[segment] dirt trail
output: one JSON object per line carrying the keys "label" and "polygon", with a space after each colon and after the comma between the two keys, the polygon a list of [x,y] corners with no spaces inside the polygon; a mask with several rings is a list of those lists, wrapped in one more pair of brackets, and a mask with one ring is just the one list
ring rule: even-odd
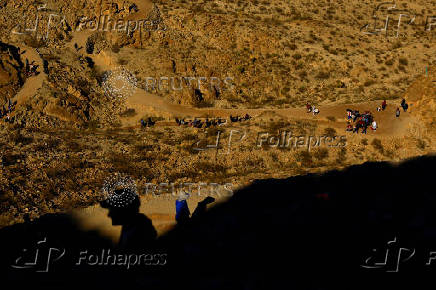
{"label": "dirt trail", "polygon": [[17,105],[24,103],[26,99],[36,94],[39,88],[41,88],[44,80],[48,77],[44,72],[43,67],[43,61],[37,51],[33,48],[28,47],[21,45],[20,47],[21,51],[26,51],[22,56],[23,62],[25,62],[26,57],[30,62],[35,61],[36,64],[39,65],[38,70],[40,72],[37,76],[31,77],[26,79],[26,81],[20,91],[12,98],[12,102],[17,101]]}

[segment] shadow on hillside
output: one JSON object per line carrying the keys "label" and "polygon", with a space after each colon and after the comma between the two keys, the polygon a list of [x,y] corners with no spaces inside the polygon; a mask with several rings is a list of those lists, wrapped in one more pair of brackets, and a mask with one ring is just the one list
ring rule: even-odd
{"label": "shadow on hillside", "polygon": [[[436,157],[428,156],[407,161],[399,165],[392,165],[388,163],[368,163],[358,166],[353,166],[344,171],[334,171],[321,175],[308,175],[279,180],[261,180],[236,193],[230,200],[211,209],[200,219],[193,220],[185,226],[176,228],[159,239],[155,249],[144,249],[144,253],[165,253],[165,265],[132,267],[128,271],[125,266],[73,265],[78,262],[79,253],[85,249],[90,253],[101,253],[101,249],[110,249],[110,242],[91,232],[80,232],[66,215],[48,216],[29,224],[20,224],[0,230],[2,271],[8,276],[7,280],[19,289],[41,284],[48,288],[59,288],[77,286],[96,287],[113,289],[123,287],[150,289],[188,288],[195,289],[381,289],[380,278],[393,279],[404,286],[404,279],[436,272],[436,260],[426,266],[436,248],[436,192],[434,188],[434,166]],[[47,241],[47,248],[66,248],[66,254],[56,262],[53,258],[60,253],[54,249],[49,273],[36,273],[35,269],[15,269],[10,266],[25,248],[29,248],[44,237]],[[383,264],[389,240],[390,244],[387,262]],[[395,284],[385,284],[391,287]]]}

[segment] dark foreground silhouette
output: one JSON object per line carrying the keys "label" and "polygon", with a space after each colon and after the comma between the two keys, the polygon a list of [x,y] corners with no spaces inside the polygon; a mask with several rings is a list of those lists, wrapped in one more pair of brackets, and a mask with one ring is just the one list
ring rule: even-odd
{"label": "dark foreground silhouette", "polygon": [[[113,246],[111,254],[120,251],[120,262],[115,265],[105,265],[106,256],[100,249],[110,249],[110,243],[92,232],[80,232],[66,215],[49,215],[31,223],[16,225],[0,230],[2,283],[11,285],[16,289],[30,288],[38,285],[50,289],[65,289],[75,287],[101,289],[391,289],[400,286],[423,290],[426,281],[436,274],[436,223],[435,156],[426,156],[395,165],[387,163],[368,163],[341,171],[334,171],[321,175],[312,174],[280,180],[261,180],[236,193],[228,202],[218,205],[160,237],[152,247],[141,249],[119,249]],[[44,238],[46,242],[40,244],[42,256],[47,260],[47,253],[52,248],[49,272],[35,272],[48,264],[43,261],[27,269],[19,269],[10,265],[23,265],[24,258],[17,261],[25,247],[29,253],[34,244]],[[142,255],[142,264],[129,267],[123,264],[124,253]],[[103,261],[88,257],[90,253],[99,253]],[[64,247],[65,254],[55,261]]]}

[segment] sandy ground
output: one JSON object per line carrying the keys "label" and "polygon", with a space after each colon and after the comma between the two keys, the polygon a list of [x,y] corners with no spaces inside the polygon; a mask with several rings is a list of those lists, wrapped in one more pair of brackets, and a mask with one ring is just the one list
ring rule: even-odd
{"label": "sandy ground", "polygon": [[17,101],[17,105],[24,103],[26,99],[36,94],[37,91],[42,85],[47,76],[43,70],[43,62],[36,49],[24,46],[20,46],[21,51],[25,51],[26,52],[22,55],[23,63],[27,57],[29,62],[34,61],[38,66],[39,64],[38,70],[40,74],[36,76],[28,78],[23,86],[20,90],[14,97],[11,101]]}

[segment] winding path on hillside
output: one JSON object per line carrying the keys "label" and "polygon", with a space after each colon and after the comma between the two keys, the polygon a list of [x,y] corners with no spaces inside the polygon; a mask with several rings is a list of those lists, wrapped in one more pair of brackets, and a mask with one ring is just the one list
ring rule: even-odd
{"label": "winding path on hillside", "polygon": [[47,76],[44,72],[43,67],[43,61],[37,50],[33,48],[22,45],[20,45],[20,50],[25,52],[21,55],[23,63],[27,58],[30,62],[35,61],[35,65],[39,65],[38,70],[40,73],[36,76],[26,78],[26,80],[23,86],[18,92],[12,99],[13,102],[17,101],[17,106],[23,104],[29,97],[34,96],[41,87],[43,83]]}
{"label": "winding path on hillside", "polygon": [[[295,119],[316,120],[320,122],[328,122],[328,126],[342,130],[345,128],[345,114],[347,108],[373,112],[379,125],[376,135],[404,135],[410,122],[415,120],[410,114],[402,114],[401,118],[395,118],[395,109],[399,105],[398,101],[390,101],[387,111],[381,112],[376,112],[376,107],[380,105],[379,101],[354,104],[332,104],[320,106],[320,113],[317,117],[307,113],[305,108],[267,109],[228,109],[206,108],[197,108],[171,103],[164,98],[158,96],[147,92],[140,88],[136,88],[134,93],[126,101],[127,108],[134,108],[136,113],[134,117],[123,118],[123,127],[139,127],[140,118],[151,113],[159,113],[174,117],[220,117],[227,118],[231,115],[237,115],[242,116],[247,113],[254,117],[256,117],[266,112],[271,112],[285,119]],[[43,70],[43,61],[36,49],[20,45],[21,50],[27,51],[23,54],[23,61],[27,58],[31,61],[35,61],[40,67],[38,76],[28,78],[23,86],[13,99],[19,105],[24,103],[26,99],[36,94],[39,88],[41,88],[44,81],[47,77]],[[117,69],[116,60],[115,56],[109,51],[102,51],[98,54],[90,55],[85,55],[92,58],[97,68],[101,71],[108,71]],[[65,49],[69,49],[77,53],[85,53],[86,42],[88,38],[93,32],[88,30],[74,31],[70,42],[66,44]],[[148,14],[152,7],[149,1],[138,2],[139,13],[129,16],[132,19],[144,17]],[[78,51],[73,47],[76,43],[82,50]],[[335,121],[328,121],[327,116],[331,120],[335,119]]]}

